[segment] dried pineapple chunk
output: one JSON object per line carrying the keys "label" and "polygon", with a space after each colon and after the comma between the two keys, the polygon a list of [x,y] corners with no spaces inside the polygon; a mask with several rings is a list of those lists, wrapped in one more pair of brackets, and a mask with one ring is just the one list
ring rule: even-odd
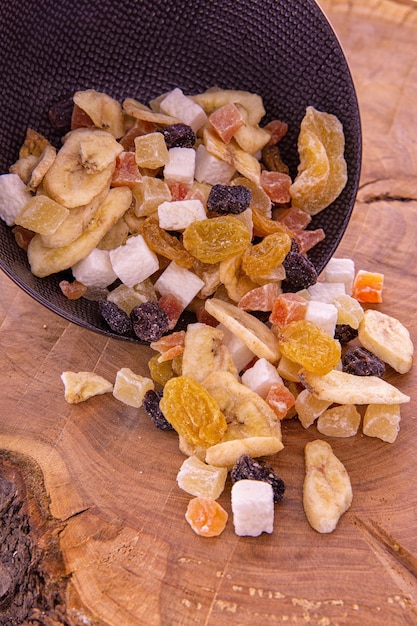
{"label": "dried pineapple chunk", "polygon": [[340,405],[326,410],[318,417],[317,426],[317,430],[322,434],[331,437],[350,437],[355,435],[358,431],[361,419],[361,415],[353,404],[349,405]]}
{"label": "dried pineapple chunk", "polygon": [[227,477],[227,469],[223,467],[218,467],[207,464],[195,456],[191,456],[183,462],[177,476],[177,482],[179,487],[190,494],[199,497],[207,497],[215,500],[220,496],[223,491]]}
{"label": "dried pineapple chunk", "polygon": [[345,467],[336,456],[328,443],[320,440],[314,440],[305,445],[305,459],[306,473],[303,488],[303,505],[308,520],[313,529],[321,533],[329,533],[334,530],[342,514],[350,507],[352,500],[352,491],[350,479]]}
{"label": "dried pineapple chunk", "polygon": [[87,371],[74,372],[70,371],[64,371],[61,375],[61,380],[63,381],[65,389],[65,400],[71,404],[76,404],[84,401],[94,396],[113,392],[113,384],[104,378],[98,375],[93,372]]}
{"label": "dried pineapple chunk", "polygon": [[154,383],[152,379],[136,374],[129,368],[122,368],[117,372],[113,392],[114,397],[125,404],[132,407],[137,408],[141,407],[145,393],[150,390],[154,390]]}
{"label": "dried pineapple chunk", "polygon": [[305,429],[312,425],[317,418],[328,408],[331,403],[326,400],[321,400],[313,395],[308,389],[303,389],[298,395],[295,402],[295,410],[298,416],[298,418]]}
{"label": "dried pineapple chunk", "polygon": [[379,404],[369,404],[364,414],[362,430],[364,434],[371,437],[377,437],[386,442],[392,443],[396,440],[400,427],[400,404],[389,405]]}

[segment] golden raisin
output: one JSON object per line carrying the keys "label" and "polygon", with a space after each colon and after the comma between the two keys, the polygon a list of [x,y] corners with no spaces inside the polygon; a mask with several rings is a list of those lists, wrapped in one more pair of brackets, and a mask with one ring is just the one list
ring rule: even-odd
{"label": "golden raisin", "polygon": [[185,230],[183,236],[183,242],[185,249],[193,255],[198,260],[208,264],[216,263],[239,254],[243,252],[250,243],[251,236],[245,225],[238,218],[229,215],[214,218],[196,221],[189,225]]}
{"label": "golden raisin", "polygon": [[259,243],[248,247],[243,254],[242,261],[242,269],[252,280],[256,282],[258,278],[268,275],[273,270],[282,264],[291,247],[291,239],[288,234],[281,232],[277,232],[268,235]]}
{"label": "golden raisin", "polygon": [[324,375],[332,370],[339,363],[341,356],[341,348],[340,343],[328,334],[324,332],[314,323],[307,320],[300,320],[291,322],[280,330],[279,336],[281,353],[289,359],[303,366],[306,370],[319,376]]}
{"label": "golden raisin", "polygon": [[166,419],[172,425],[179,435],[192,445],[205,446],[214,445],[220,441],[227,429],[226,419],[215,399],[195,380],[187,376],[182,375],[171,379],[165,384],[163,396],[160,403],[160,407]]}

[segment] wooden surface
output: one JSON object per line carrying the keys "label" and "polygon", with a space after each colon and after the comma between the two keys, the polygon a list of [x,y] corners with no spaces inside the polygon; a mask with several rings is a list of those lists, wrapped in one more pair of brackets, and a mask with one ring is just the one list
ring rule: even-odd
{"label": "wooden surface", "polygon": [[[111,380],[122,366],[146,375],[151,350],[92,334],[66,322],[39,306],[1,274],[0,333],[0,445],[4,473],[26,503],[20,513],[33,523],[33,549],[44,550],[46,579],[58,585],[50,617],[31,611],[36,624],[76,624],[122,626],[305,624],[318,625],[417,624],[417,506],[416,449],[417,439],[415,369],[403,377],[390,372],[387,379],[413,398],[403,409],[400,435],[393,445],[362,436],[330,441],[351,476],[354,502],[334,533],[322,536],[309,527],[302,509],[303,445],[318,436],[315,426],[306,431],[294,420],[283,423],[284,450],[277,455],[273,464],[288,486],[284,501],[276,507],[275,533],[257,538],[237,538],[231,522],[221,537],[207,540],[194,535],[183,517],[189,497],[176,486],[175,476],[184,457],[179,451],[175,434],[156,431],[140,411],[126,407],[110,396],[97,397],[77,406],[65,403],[60,375],[63,370],[93,370]],[[384,311],[404,321],[417,344],[416,245],[417,219],[417,65],[416,61],[417,2],[321,0],[321,5],[334,26],[349,62],[361,106],[364,146],[361,186],[353,216],[337,254],[353,258],[357,267],[385,273]],[[219,501],[231,513],[228,488]]]}

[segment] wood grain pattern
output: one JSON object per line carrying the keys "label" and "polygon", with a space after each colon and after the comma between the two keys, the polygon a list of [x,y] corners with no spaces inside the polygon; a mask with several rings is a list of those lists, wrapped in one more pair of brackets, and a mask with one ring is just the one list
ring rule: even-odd
{"label": "wood grain pattern", "polygon": [[[81,405],[66,404],[60,375],[63,370],[93,370],[111,380],[122,366],[146,376],[151,350],[89,333],[47,312],[1,274],[0,333],[0,449],[28,458],[40,469],[51,520],[59,530],[59,543],[65,565],[67,624],[125,626],[298,624],[325,625],[417,624],[417,481],[414,462],[417,433],[414,370],[402,377],[390,371],[387,379],[414,398],[402,408],[401,434],[393,445],[359,435],[348,440],[332,439],[331,444],[351,475],[354,497],[352,506],[332,535],[320,535],[310,528],[302,510],[303,445],[318,436],[315,426],[305,431],[294,419],[283,423],[284,450],[274,458],[274,465],[288,486],[284,501],[276,508],[275,534],[256,538],[238,538],[230,523],[222,537],[208,540],[196,536],[185,523],[184,514],[189,497],[176,486],[175,476],[183,459],[174,433],[158,433],[140,411],[126,407],[112,397],[96,397]],[[415,148],[417,121],[416,2],[320,0],[320,4],[336,30],[350,65],[360,104],[364,139],[361,184],[353,216],[336,255],[352,257],[357,267],[385,273],[384,311],[403,320],[417,343],[416,245],[417,219],[417,154]],[[219,500],[230,513],[229,489]]]}

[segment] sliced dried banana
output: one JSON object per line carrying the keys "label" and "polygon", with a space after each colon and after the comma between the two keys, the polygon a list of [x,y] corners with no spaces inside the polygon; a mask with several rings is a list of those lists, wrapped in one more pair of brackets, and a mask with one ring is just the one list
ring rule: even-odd
{"label": "sliced dried banana", "polygon": [[74,103],[88,115],[96,127],[109,132],[117,139],[122,137],[125,132],[123,111],[119,102],[107,94],[92,89],[82,91],[78,91],[74,94],[73,99]]}
{"label": "sliced dried banana", "polygon": [[141,103],[131,98],[126,98],[123,103],[123,107],[127,114],[139,120],[164,125],[166,126],[178,123],[181,121],[174,117],[158,112],[153,111]]}
{"label": "sliced dried banana", "polygon": [[84,232],[75,241],[68,245],[56,248],[48,248],[43,243],[40,235],[34,235],[28,247],[28,258],[32,272],[35,276],[42,277],[68,269],[87,256],[97,245],[108,231],[128,209],[132,200],[132,194],[130,189],[126,187],[117,187],[110,190],[105,200],[100,206]]}
{"label": "sliced dried banana", "polygon": [[241,90],[232,90],[216,88],[211,88],[204,92],[190,97],[205,110],[206,114],[208,115],[217,109],[226,104],[232,103],[241,105],[247,113],[247,122],[252,125],[258,124],[265,115],[265,110],[262,98],[260,95]]}
{"label": "sliced dried banana", "polygon": [[398,372],[402,374],[406,373],[412,368],[414,347],[408,330],[400,321],[393,317],[373,309],[368,309],[365,313],[359,325],[358,333],[358,337],[363,346],[392,367]]}
{"label": "sliced dried banana", "polygon": [[41,155],[36,165],[32,170],[30,178],[28,182],[28,187],[30,191],[35,192],[39,186],[43,179],[45,175],[52,165],[55,159],[57,153],[55,148],[51,145],[47,145]]}
{"label": "sliced dried banana", "polygon": [[228,163],[234,167],[241,175],[254,182],[260,185],[260,172],[261,170],[259,161],[252,155],[242,150],[238,144],[232,139],[230,143],[226,145],[211,129],[207,128],[203,132],[203,141],[208,152],[219,159]]}
{"label": "sliced dried banana", "polygon": [[212,372],[229,372],[237,379],[238,373],[231,357],[229,351],[222,341],[224,333],[219,329],[207,325],[202,323],[188,324],[184,340],[184,351],[182,357],[182,371],[183,375],[193,378],[199,382],[203,382],[206,377]]}
{"label": "sliced dried banana", "polygon": [[313,529],[320,533],[330,533],[335,529],[341,516],[351,505],[353,496],[350,478],[344,466],[334,453],[330,445],[326,441],[316,440],[305,444],[305,465],[306,473],[303,488],[303,504],[307,519]]}
{"label": "sliced dried banana", "polygon": [[56,201],[69,208],[75,208],[89,203],[110,184],[116,163],[116,158],[124,149],[109,132],[96,129],[81,128],[70,132],[65,138],[65,142],[43,179],[44,192]]}
{"label": "sliced dried banana", "polygon": [[101,376],[89,371],[71,372],[73,371],[64,371],[61,375],[61,379],[64,385],[65,391],[65,399],[68,403],[75,404],[82,402],[94,396],[113,392],[113,384]]}
{"label": "sliced dried banana", "polygon": [[272,436],[281,440],[281,423],[272,409],[258,394],[240,382],[229,372],[216,371],[208,375],[202,385],[217,402],[226,419],[228,425],[222,441],[263,436]]}
{"label": "sliced dried banana", "polygon": [[205,462],[216,467],[225,467],[230,470],[241,455],[247,455],[253,458],[273,455],[280,451],[284,447],[280,438],[271,436],[255,436],[242,439],[237,439],[216,444],[208,448],[205,455]]}
{"label": "sliced dried banana", "polygon": [[277,363],[280,357],[280,352],[278,340],[272,330],[259,320],[250,314],[230,303],[216,298],[206,300],[205,307],[208,313],[214,317],[227,328],[247,346],[254,354],[260,358],[264,358],[273,363]]}
{"label": "sliced dried banana", "polygon": [[334,370],[323,376],[312,374],[304,370],[300,375],[300,381],[316,398],[339,404],[355,404],[359,405],[372,404],[398,404],[410,402],[410,397],[404,394],[389,383],[375,376],[359,376],[346,373],[338,370]]}

